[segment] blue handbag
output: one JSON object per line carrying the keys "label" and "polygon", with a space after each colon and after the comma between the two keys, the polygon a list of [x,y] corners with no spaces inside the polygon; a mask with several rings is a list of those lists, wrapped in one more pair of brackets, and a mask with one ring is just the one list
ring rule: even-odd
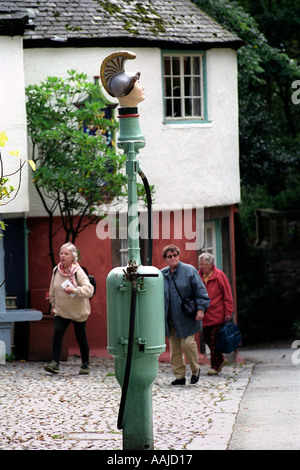
{"label": "blue handbag", "polygon": [[218,334],[217,342],[216,347],[219,352],[223,353],[228,354],[232,352],[241,347],[242,343],[242,336],[237,325],[231,322],[227,322],[220,330]]}

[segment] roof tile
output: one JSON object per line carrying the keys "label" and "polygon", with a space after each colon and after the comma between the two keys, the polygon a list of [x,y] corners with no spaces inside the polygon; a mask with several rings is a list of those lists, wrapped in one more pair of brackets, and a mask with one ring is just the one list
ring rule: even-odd
{"label": "roof tile", "polygon": [[125,40],[145,41],[155,45],[161,42],[176,45],[208,45],[216,47],[239,47],[242,43],[236,35],[224,29],[189,0],[72,0],[57,0],[53,1],[45,0],[2,0],[0,6],[0,17],[5,12],[15,13],[20,12],[27,14],[36,27],[26,30],[24,34],[24,44],[33,46],[36,40],[43,38],[45,44],[60,33],[67,39],[63,46],[72,45],[72,41],[79,40],[104,40],[121,38]]}

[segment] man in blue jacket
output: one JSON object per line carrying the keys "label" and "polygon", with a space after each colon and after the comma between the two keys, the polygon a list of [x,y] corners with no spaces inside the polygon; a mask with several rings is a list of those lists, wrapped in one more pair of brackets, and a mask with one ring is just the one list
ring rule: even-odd
{"label": "man in blue jacket", "polygon": [[[200,374],[199,358],[197,344],[195,340],[196,333],[202,330],[202,320],[205,312],[209,306],[210,300],[208,296],[204,285],[195,267],[184,263],[179,260],[180,249],[174,245],[168,245],[163,250],[163,256],[168,266],[161,270],[164,277],[165,312],[166,334],[169,339],[171,359],[171,367],[176,378],[171,385],[183,385],[187,382],[185,376],[186,370],[186,366],[183,354],[184,351],[192,372],[191,383],[194,384],[198,382]],[[182,299],[194,299],[197,306],[197,314],[195,318],[187,317],[183,312],[181,307]]]}

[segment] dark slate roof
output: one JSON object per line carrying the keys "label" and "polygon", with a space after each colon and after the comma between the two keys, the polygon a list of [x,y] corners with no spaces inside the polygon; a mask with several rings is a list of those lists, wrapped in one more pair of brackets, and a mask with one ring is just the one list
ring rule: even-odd
{"label": "dark slate roof", "polygon": [[24,28],[24,47],[31,47],[59,46],[70,47],[98,46],[103,47],[125,46],[133,44],[137,46],[189,48],[231,47],[237,49],[242,45],[242,41],[236,36],[223,28],[195,5],[188,0],[38,0],[1,0],[0,7],[0,35],[2,24],[1,20],[2,16],[21,14],[28,16],[28,29]]}

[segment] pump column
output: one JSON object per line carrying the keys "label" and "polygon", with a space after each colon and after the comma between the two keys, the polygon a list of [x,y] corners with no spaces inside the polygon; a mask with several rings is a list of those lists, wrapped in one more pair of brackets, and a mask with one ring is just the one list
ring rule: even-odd
{"label": "pump column", "polygon": [[128,178],[128,259],[130,263],[137,266],[141,264],[140,257],[140,253],[138,229],[138,223],[137,190],[137,176],[139,164],[136,158],[136,156],[141,148],[145,147],[145,139],[140,130],[138,108],[136,107],[130,108],[126,107],[124,108],[119,108],[118,112],[120,132],[117,144],[119,148],[123,150],[127,157],[126,166],[126,171]]}

